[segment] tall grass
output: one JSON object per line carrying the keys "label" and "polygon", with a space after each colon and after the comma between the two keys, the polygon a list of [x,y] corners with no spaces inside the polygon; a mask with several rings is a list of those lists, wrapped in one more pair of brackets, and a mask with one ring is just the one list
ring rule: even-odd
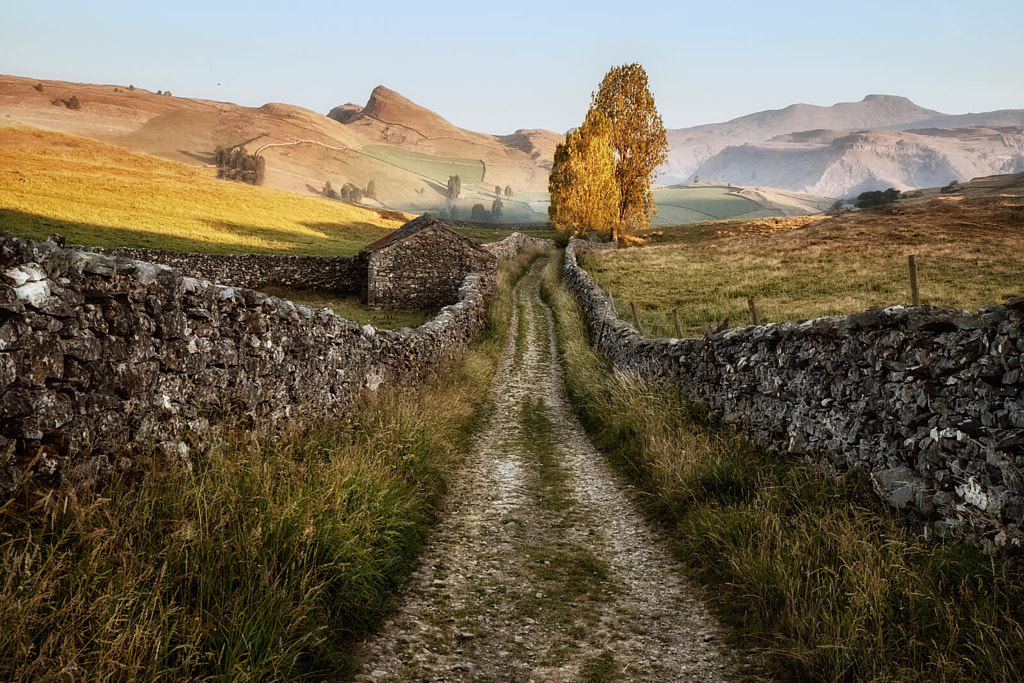
{"label": "tall grass", "polygon": [[527,256],[502,268],[485,338],[468,351],[461,362],[425,386],[370,397],[348,416],[259,438],[241,429],[230,433],[198,457],[191,469],[160,461],[145,470],[118,471],[108,483],[93,490],[50,492],[25,485],[0,513],[0,680],[301,680],[346,679],[355,671],[350,645],[378,623],[395,588],[410,571],[482,411],[507,324],[513,283],[526,269]]}
{"label": "tall grass", "polygon": [[1024,567],[1016,560],[990,558],[972,546],[958,543],[934,544],[923,541],[895,521],[874,494],[868,478],[855,470],[838,483],[758,448],[734,430],[714,424],[702,410],[671,390],[650,388],[617,373],[590,348],[577,304],[558,281],[558,266],[554,258],[544,274],[544,296],[555,312],[569,396],[596,444],[638,485],[647,511],[669,531],[674,552],[706,590],[719,615],[735,629],[736,641],[763,661],[765,672],[780,680],[1010,681],[1024,679]]}

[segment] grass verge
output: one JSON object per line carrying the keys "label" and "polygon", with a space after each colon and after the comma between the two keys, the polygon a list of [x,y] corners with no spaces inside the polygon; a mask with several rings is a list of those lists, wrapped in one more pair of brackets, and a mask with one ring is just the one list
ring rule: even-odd
{"label": "grass verge", "polygon": [[330,308],[336,315],[362,325],[369,324],[381,329],[396,329],[402,327],[417,328],[436,315],[437,310],[381,310],[373,309],[360,301],[359,297],[348,295],[339,295],[312,290],[270,286],[265,286],[260,290],[269,295],[289,300],[295,303],[316,308]]}
{"label": "grass verge", "polygon": [[1023,680],[1024,672],[1024,566],[1012,559],[992,559],[966,543],[928,544],[898,525],[874,494],[867,477],[852,473],[839,483],[825,479],[797,464],[768,455],[733,430],[712,424],[702,410],[670,390],[652,389],[613,372],[606,359],[592,352],[577,303],[559,281],[559,262],[553,258],[544,273],[544,298],[554,310],[569,396],[596,445],[638,485],[646,510],[668,530],[674,552],[704,587],[719,616],[734,628],[737,642],[761,658],[769,674],[780,680],[899,681]]}
{"label": "grass verge", "polygon": [[0,680],[105,679],[130,680],[302,680],[345,679],[355,671],[350,645],[380,621],[392,592],[409,572],[482,412],[509,318],[512,284],[526,269],[528,255],[502,267],[486,334],[457,365],[424,386],[369,397],[352,415],[261,439],[239,429],[208,449],[190,470],[168,463],[116,473],[108,484],[94,491],[31,493],[27,488],[0,509]]}

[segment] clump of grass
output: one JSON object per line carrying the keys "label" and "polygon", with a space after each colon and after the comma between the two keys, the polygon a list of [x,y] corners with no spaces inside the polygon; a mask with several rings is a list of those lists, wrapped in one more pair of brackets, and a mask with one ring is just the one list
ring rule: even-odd
{"label": "clump of grass", "polygon": [[929,544],[899,525],[875,495],[866,475],[856,470],[837,482],[759,449],[730,428],[715,425],[704,412],[670,389],[654,389],[612,372],[607,360],[591,351],[576,301],[559,283],[557,263],[544,272],[544,296],[554,309],[569,396],[596,444],[639,486],[647,510],[669,530],[674,552],[706,588],[720,616],[735,628],[737,641],[764,656],[769,672],[782,680],[899,680],[903,681],[1022,680],[1024,668],[1024,567],[1013,559],[990,559],[973,546],[961,543]]}
{"label": "clump of grass", "polygon": [[37,680],[60,678],[175,680],[315,680],[347,678],[356,670],[350,646],[382,619],[390,595],[409,572],[480,417],[502,342],[513,280],[526,269],[523,259],[502,268],[488,336],[466,353],[462,361],[426,386],[374,395],[349,416],[259,439],[243,431],[232,432],[196,459],[191,471],[166,461],[143,472],[123,471],[98,490],[35,495],[25,488],[0,513],[0,680]]}

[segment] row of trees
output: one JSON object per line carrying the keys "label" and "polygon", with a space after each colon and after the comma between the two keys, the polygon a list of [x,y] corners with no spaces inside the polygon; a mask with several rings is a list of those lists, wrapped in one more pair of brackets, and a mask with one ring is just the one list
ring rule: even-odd
{"label": "row of trees", "polygon": [[230,149],[219,146],[214,150],[214,160],[218,170],[218,178],[227,179],[260,186],[264,183],[266,166],[264,158],[247,152],[243,147],[237,147]]}
{"label": "row of trees", "polygon": [[666,132],[649,89],[646,72],[640,64],[635,63],[611,68],[592,97],[591,105],[582,125],[567,136],[566,141],[557,147],[549,182],[550,205],[549,216],[558,229],[580,235],[593,230],[610,229],[613,240],[650,225],[650,220],[656,209],[650,187],[657,169],[667,158],[668,147]]}
{"label": "row of trees", "polygon": [[501,220],[503,209],[503,203],[500,198],[496,198],[492,203],[491,210],[487,211],[483,204],[479,203],[474,205],[471,210],[470,219],[477,222],[497,222]]}
{"label": "row of trees", "polygon": [[326,181],[323,191],[323,196],[332,199],[339,199],[346,202],[355,203],[362,201],[364,197],[373,199],[377,199],[377,190],[375,180],[371,179],[368,183],[365,189],[361,188],[350,182],[345,183],[339,191],[334,190],[330,181]]}

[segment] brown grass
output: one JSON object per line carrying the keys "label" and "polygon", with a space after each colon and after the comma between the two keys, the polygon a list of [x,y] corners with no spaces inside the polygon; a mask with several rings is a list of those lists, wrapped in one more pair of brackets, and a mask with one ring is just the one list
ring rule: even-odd
{"label": "brown grass", "polygon": [[628,312],[627,300],[637,304],[645,331],[654,336],[675,336],[671,310],[677,308],[685,336],[699,336],[708,324],[727,317],[733,326],[748,323],[747,297],[753,297],[762,322],[807,319],[911,302],[906,256],[917,254],[922,303],[974,308],[1024,294],[1024,212],[1013,198],[982,197],[952,202],[938,200],[898,207],[895,215],[891,207],[862,211],[822,220],[799,218],[697,224],[665,229],[641,248],[585,255],[583,264],[602,286],[609,287],[620,301],[619,312]]}

